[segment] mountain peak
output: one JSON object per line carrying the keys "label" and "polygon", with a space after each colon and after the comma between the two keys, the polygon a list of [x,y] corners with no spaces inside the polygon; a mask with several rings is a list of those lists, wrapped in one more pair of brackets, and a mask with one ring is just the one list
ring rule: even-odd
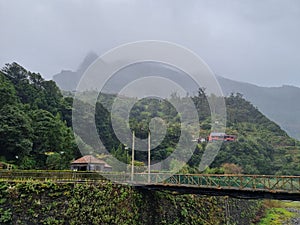
{"label": "mountain peak", "polygon": [[83,73],[98,57],[98,56],[94,51],[93,53],[92,51],[88,53],[85,57],[80,65],[77,70],[77,72]]}
{"label": "mountain peak", "polygon": [[77,86],[80,79],[85,71],[98,57],[98,55],[94,52],[89,52],[85,57],[78,68],[77,71],[66,70],[64,69],[59,73],[53,76],[53,79],[62,90],[67,90],[71,91],[75,90]]}

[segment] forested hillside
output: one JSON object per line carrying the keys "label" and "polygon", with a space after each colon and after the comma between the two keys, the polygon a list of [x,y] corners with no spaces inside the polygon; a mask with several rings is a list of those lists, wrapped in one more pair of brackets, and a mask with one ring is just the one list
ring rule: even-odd
{"label": "forested hillside", "polygon": [[[0,161],[10,163],[21,169],[68,169],[70,161],[80,156],[71,127],[72,121],[72,97],[63,97],[55,82],[44,80],[40,74],[32,73],[15,63],[12,63],[3,68],[0,75]],[[227,133],[237,135],[237,141],[223,143],[222,147],[213,164],[204,172],[217,173],[229,173],[238,172],[256,174],[279,174],[300,175],[300,162],[299,143],[290,137],[276,124],[267,118],[239,94],[234,94],[226,98],[227,112]],[[144,99],[137,102],[130,112],[130,124],[131,130],[135,130],[137,137],[146,138],[151,118],[160,117],[165,121],[167,131],[162,143],[152,151],[151,160],[157,162],[169,156],[177,145],[181,133],[180,128],[180,117],[173,106],[167,100],[149,99]],[[79,94],[85,95],[86,101],[82,102],[81,112],[76,112],[83,116],[82,126],[89,128],[89,123],[95,122],[100,137],[105,146],[115,157],[124,162],[130,163],[131,148],[128,149],[117,139],[111,124],[111,120],[122,120],[118,118],[112,118],[107,108],[112,105],[115,95],[100,94],[96,107],[96,115],[85,114],[84,107],[92,107],[89,103],[89,92]],[[199,89],[197,96],[192,97],[198,111],[199,117],[200,130],[193,130],[193,135],[188,140],[192,141],[195,137],[206,138],[211,131],[210,118],[210,111],[204,89]],[[200,172],[197,170],[207,142],[198,144],[192,157],[181,172]],[[80,142],[86,154],[93,152],[98,152],[93,139],[89,139],[90,133],[77,133],[81,138],[77,136],[78,140],[84,139],[86,143]],[[136,163],[142,164],[146,162],[148,156],[143,152],[136,152]],[[161,169],[171,169],[182,162],[174,160],[171,164]],[[124,97],[121,107],[128,107],[128,103],[133,99]],[[173,100],[185,102],[185,99],[173,94]],[[217,96],[209,96],[217,101]],[[187,126],[182,129],[195,129]],[[125,168],[113,168],[121,171]],[[189,111],[188,106],[183,109]],[[110,159],[102,155],[103,158]]]}
{"label": "forested hillside", "polygon": [[242,93],[245,99],[249,100],[252,103],[262,112],[277,123],[293,137],[300,140],[300,121],[299,117],[300,109],[300,88],[294,86],[284,85],[280,87],[263,87],[254,85],[249,83],[245,83],[232,80],[222,77],[218,77],[219,83],[225,95],[230,95],[230,93],[235,92]]}
{"label": "forested hillside", "polygon": [[3,68],[0,75],[0,160],[16,165],[19,169],[56,169],[67,168],[70,160],[78,156],[78,152],[71,129],[67,126],[71,125],[71,100],[63,97],[55,82],[44,80],[40,74],[29,72],[14,62]]}
{"label": "forested hillside", "polygon": [[[228,79],[217,75],[217,79],[225,96],[228,96],[232,93],[242,93],[245,99],[249,101],[261,111],[266,116],[280,125],[282,129],[286,131],[291,136],[299,140],[300,140],[300,120],[298,116],[300,112],[300,88],[288,85],[284,85],[281,87],[263,87],[248,83],[246,83]],[[94,53],[89,53],[84,59],[79,67],[76,71],[70,71],[64,70],[53,76],[53,79],[62,90],[69,91],[75,90],[83,74],[85,69],[95,61],[99,57]],[[163,70],[163,64],[159,67],[163,73],[180,83],[181,82],[180,77],[177,77],[168,70]],[[115,80],[115,84],[118,88],[122,87],[122,83],[132,74],[123,74],[119,79]],[[191,93],[195,91],[193,85],[187,83],[186,86],[187,90]]]}
{"label": "forested hillside", "polygon": [[249,102],[242,98],[242,95],[236,94],[226,98],[227,113],[228,123],[227,128],[229,133],[233,133],[238,135],[238,139],[237,142],[229,143],[224,143],[219,154],[212,166],[218,166],[224,163],[230,162],[240,165],[243,169],[244,173],[257,174],[289,174],[300,175],[300,150],[298,141],[290,137],[275,123],[271,121]]}

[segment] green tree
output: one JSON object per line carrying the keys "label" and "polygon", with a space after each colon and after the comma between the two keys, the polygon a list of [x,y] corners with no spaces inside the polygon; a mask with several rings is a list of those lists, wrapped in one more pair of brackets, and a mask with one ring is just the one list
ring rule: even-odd
{"label": "green tree", "polygon": [[17,103],[18,101],[17,102],[16,92],[14,87],[10,81],[0,72],[0,109],[7,105],[13,105]]}
{"label": "green tree", "polygon": [[0,110],[0,144],[1,154],[7,159],[5,160],[10,160],[14,161],[18,163],[22,161],[23,157],[29,155],[32,149],[32,137],[33,131],[31,127],[31,123],[30,119],[27,114],[23,111],[21,105],[7,105]]}
{"label": "green tree", "polygon": [[[39,109],[31,112],[32,123],[32,127],[34,131],[33,140],[33,151],[37,161],[39,162],[39,167],[43,167],[45,165],[47,157],[47,153],[52,152],[58,153],[63,152],[64,154],[64,162],[69,161],[74,158],[75,148],[75,141],[70,129],[66,127],[65,123],[60,120],[60,116],[58,114],[55,118],[50,112],[43,110]],[[63,166],[66,167],[66,165]]]}
{"label": "green tree", "polygon": [[47,157],[46,164],[47,169],[53,170],[57,170],[62,169],[62,155],[58,153],[55,153],[51,154]]}

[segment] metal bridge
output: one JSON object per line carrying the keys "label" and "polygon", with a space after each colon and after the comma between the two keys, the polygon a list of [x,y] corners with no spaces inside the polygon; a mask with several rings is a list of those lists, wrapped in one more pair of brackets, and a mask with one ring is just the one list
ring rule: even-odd
{"label": "metal bridge", "polygon": [[118,183],[135,185],[139,189],[166,191],[171,191],[175,194],[192,194],[219,195],[253,199],[261,198],[276,199],[280,199],[300,201],[300,176],[283,176],[261,175],[249,175],[237,174],[233,175],[221,174],[182,174],[154,173],[150,174],[144,173],[136,173],[132,178],[130,174],[122,173],[108,173],[102,174],[94,172],[51,171],[6,171],[2,170],[0,173],[0,181],[13,182],[21,182],[35,180],[61,182],[70,182],[74,183],[79,182],[97,182],[105,180],[110,180]]}

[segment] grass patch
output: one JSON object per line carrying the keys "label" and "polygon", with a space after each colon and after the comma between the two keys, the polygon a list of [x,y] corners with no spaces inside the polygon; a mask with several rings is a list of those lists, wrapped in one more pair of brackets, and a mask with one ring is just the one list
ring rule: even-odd
{"label": "grass patch", "polygon": [[294,213],[290,212],[286,209],[289,208],[300,208],[300,202],[279,201],[274,200],[266,200],[264,203],[266,210],[265,216],[260,220],[259,225],[270,225],[268,224],[276,225],[280,225],[287,221],[291,218],[297,215]]}
{"label": "grass patch", "polygon": [[283,201],[282,204],[283,204],[285,208],[295,208],[300,209],[300,202],[294,201]]}
{"label": "grass patch", "polygon": [[272,209],[268,209],[264,218],[260,221],[259,225],[271,225],[269,224],[276,225],[280,225],[284,222],[288,220],[294,216],[294,213],[292,213],[288,211],[284,208],[270,208]]}

